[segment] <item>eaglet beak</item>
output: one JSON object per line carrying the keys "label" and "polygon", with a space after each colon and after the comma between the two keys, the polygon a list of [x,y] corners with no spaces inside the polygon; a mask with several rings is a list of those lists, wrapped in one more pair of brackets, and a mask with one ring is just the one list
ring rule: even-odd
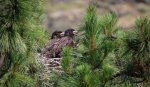
{"label": "eaglet beak", "polygon": [[59,34],[62,36],[64,36],[65,33],[63,32]]}
{"label": "eaglet beak", "polygon": [[73,33],[75,36],[78,32],[79,31],[73,31]]}

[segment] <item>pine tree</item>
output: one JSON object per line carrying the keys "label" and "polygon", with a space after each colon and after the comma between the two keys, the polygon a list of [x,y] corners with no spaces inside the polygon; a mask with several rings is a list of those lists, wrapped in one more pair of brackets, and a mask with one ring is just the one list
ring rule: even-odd
{"label": "pine tree", "polygon": [[46,32],[42,28],[40,24],[40,20],[42,9],[42,5],[43,1],[41,0],[2,0],[4,1],[0,1],[0,7],[1,11],[0,16],[0,87],[17,87],[30,86],[34,87],[37,83],[37,79],[35,78],[35,74],[37,71],[37,66],[35,60],[36,51],[46,40],[46,38],[44,32]]}
{"label": "pine tree", "polygon": [[[150,19],[146,17],[145,18],[141,18],[137,19],[135,29],[131,32],[128,33],[125,39],[125,50],[123,54],[123,58],[127,61],[124,64],[125,71],[124,74],[125,74],[130,78],[130,82],[133,84],[134,83],[144,83],[149,84],[146,82],[149,82],[149,73],[150,75],[149,67],[149,63],[150,55],[149,57],[150,51],[149,52],[150,47],[150,43],[149,41],[150,35],[150,28],[149,30],[150,24]],[[143,85],[144,87],[148,87],[148,85]],[[137,80],[138,77],[141,80]]]}
{"label": "pine tree", "polygon": [[80,41],[79,46],[76,50],[72,50],[72,49],[67,47],[62,51],[64,51],[64,55],[61,63],[63,71],[62,73],[54,73],[53,77],[51,77],[56,79],[51,79],[54,85],[54,87],[136,87],[137,83],[139,85],[143,84],[143,87],[148,87],[149,85],[149,53],[150,55],[149,46],[150,46],[149,39],[149,35],[150,35],[149,31],[150,20],[147,18],[142,18],[137,20],[136,23],[135,29],[131,32],[125,32],[121,30],[120,29],[119,31],[120,27],[116,26],[118,17],[114,13],[108,14],[103,15],[105,16],[98,17],[96,14],[96,9],[94,4],[90,4],[87,10],[86,14],[84,18],[83,25],[81,28],[81,32],[83,32],[82,38]]}
{"label": "pine tree", "polygon": [[[96,9],[93,3],[87,8],[87,12],[85,16],[83,26],[82,25],[81,30],[83,33],[83,39],[81,40],[82,48],[81,50],[79,46],[79,49],[75,50],[69,50],[69,48],[64,48],[64,57],[62,58],[62,62],[61,62],[64,72],[60,74],[55,73],[57,79],[58,75],[60,77],[56,80],[55,81],[55,86],[53,87],[105,87],[109,81],[109,80],[116,71],[116,69],[113,65],[113,62],[109,61],[109,58],[111,58],[109,54],[113,51],[114,47],[113,41],[111,39],[109,40],[105,40],[108,37],[104,35],[106,34],[103,34],[102,29],[104,24],[102,23],[101,18],[98,18],[96,14]],[[109,15],[110,18],[106,19],[108,21],[112,22],[113,19],[114,21],[113,15]],[[112,29],[114,29],[113,24],[111,28]],[[108,29],[109,24],[106,26]],[[77,55],[75,56],[70,56],[72,55]],[[111,35],[110,33],[110,36],[107,36],[110,37]],[[112,65],[110,64],[111,62],[112,64]]]}

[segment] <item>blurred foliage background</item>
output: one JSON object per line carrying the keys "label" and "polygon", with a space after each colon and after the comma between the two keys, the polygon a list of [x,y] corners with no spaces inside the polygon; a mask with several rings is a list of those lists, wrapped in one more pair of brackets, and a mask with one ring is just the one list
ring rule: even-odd
{"label": "blurred foliage background", "polygon": [[[90,2],[94,0],[92,0],[48,0],[48,1],[44,9],[45,9],[46,18],[45,19],[43,23],[43,25],[47,28],[49,32],[53,32],[55,30],[64,30],[71,27],[77,29],[79,25],[83,22],[83,16],[85,13],[87,7]],[[149,16],[150,14],[150,0],[96,0],[94,1],[97,1],[97,14],[100,16],[106,14],[104,13],[114,12],[112,11],[116,12],[119,19],[117,24],[122,27],[126,29],[124,30],[129,30],[130,28],[134,26],[135,19],[138,17],[143,16]]]}

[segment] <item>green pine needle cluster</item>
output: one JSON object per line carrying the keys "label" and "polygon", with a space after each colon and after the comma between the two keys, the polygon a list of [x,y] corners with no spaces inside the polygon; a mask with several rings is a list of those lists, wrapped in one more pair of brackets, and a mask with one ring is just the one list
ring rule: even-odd
{"label": "green pine needle cluster", "polygon": [[36,77],[35,76],[38,71],[38,66],[35,61],[35,57],[37,49],[39,48],[46,42],[47,38],[44,33],[45,31],[41,26],[41,21],[40,17],[42,14],[42,9],[43,1],[41,0],[3,0],[3,2],[0,2],[1,7],[0,18],[0,62],[1,60],[0,67],[0,87],[35,87],[35,85],[37,85],[38,78]]}
{"label": "green pine needle cluster", "polygon": [[54,83],[54,87],[135,87],[138,85],[140,85],[144,87],[148,87],[150,78],[149,77],[149,63],[150,53],[149,49],[150,49],[149,37],[150,33],[149,32],[150,22],[149,18],[143,18],[137,19],[135,28],[132,32],[128,32],[121,30],[121,27],[116,26],[118,19],[115,13],[106,14],[106,15],[99,17],[96,14],[96,8],[94,4],[90,4],[85,15],[83,25],[80,29],[83,34],[82,33],[82,38],[77,49],[73,50],[70,48],[64,48],[64,53],[63,58],[61,64],[62,64],[63,72],[58,74],[56,72],[54,77],[55,79]]}
{"label": "green pine needle cluster", "polygon": [[47,38],[45,32],[42,28],[40,24],[42,17],[42,10],[43,0],[5,0],[2,2],[0,2],[1,9],[0,18],[0,87],[63,87],[135,87],[138,85],[145,87],[149,87],[150,83],[150,48],[150,19],[146,17],[137,19],[135,26],[133,30],[129,32],[122,31],[120,27],[117,26],[118,19],[115,13],[110,13],[100,17],[97,16],[95,4],[90,4],[85,14],[83,24],[80,29],[83,34],[78,48],[74,49],[66,46],[63,50],[63,57],[61,61],[62,72],[54,72],[50,74],[46,74],[41,65],[36,62],[37,50],[46,42]]}

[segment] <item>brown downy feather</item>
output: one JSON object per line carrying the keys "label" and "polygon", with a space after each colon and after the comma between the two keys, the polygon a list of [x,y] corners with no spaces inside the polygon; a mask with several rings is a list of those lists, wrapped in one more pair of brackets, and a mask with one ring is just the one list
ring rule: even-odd
{"label": "brown downy feather", "polygon": [[73,31],[76,31],[73,29],[67,29],[65,32],[65,36],[58,39],[52,39],[45,47],[44,54],[45,52],[44,56],[45,54],[45,57],[50,58],[58,58],[62,56],[62,49],[66,46],[75,47],[75,41],[73,39],[74,36]]}
{"label": "brown downy feather", "polygon": [[57,55],[60,56],[62,55],[62,52],[61,52],[64,47],[66,46],[75,47],[75,44],[73,39],[69,37],[64,37],[60,39],[57,45],[56,44],[53,48]]}
{"label": "brown downy feather", "polygon": [[48,58],[52,58],[56,56],[54,55],[55,53],[54,47],[56,47],[58,45],[59,41],[62,37],[61,35],[62,31],[56,31],[52,33],[51,40],[46,44],[44,48],[43,48],[41,53],[42,53],[44,57]]}

